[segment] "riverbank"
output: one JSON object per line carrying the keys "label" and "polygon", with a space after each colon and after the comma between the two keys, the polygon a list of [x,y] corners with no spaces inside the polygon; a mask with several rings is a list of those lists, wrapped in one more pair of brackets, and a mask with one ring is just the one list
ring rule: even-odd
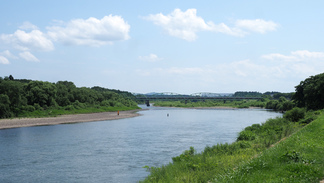
{"label": "riverbank", "polygon": [[5,119],[1,119],[0,122],[0,129],[15,128],[24,127],[37,126],[50,125],[65,124],[70,123],[91,122],[98,121],[113,120],[127,118],[135,117],[141,115],[136,112],[143,110],[141,109],[135,109],[137,110],[121,111],[120,111],[118,116],[118,112],[102,112],[98,113],[80,114],[63,115],[55,117],[35,118],[21,118]]}
{"label": "riverbank", "polygon": [[259,108],[263,108],[266,106],[266,102],[258,101],[254,100],[251,100],[247,101],[228,101],[225,103],[222,101],[206,101],[204,102],[200,101],[196,102],[192,102],[188,101],[187,103],[183,101],[159,101],[155,102],[154,106],[167,107],[172,107],[191,108],[201,108],[220,109],[230,109],[249,108],[255,108],[255,107]]}
{"label": "riverbank", "polygon": [[[172,106],[162,105],[164,104],[160,105],[159,106],[159,102],[157,106],[155,103],[151,103],[151,106],[158,107],[162,107],[177,108],[193,109],[228,109],[230,110],[239,109],[238,107],[228,106],[196,106],[198,107],[192,106],[176,106],[170,105]],[[262,108],[260,107],[248,107],[251,108]]]}
{"label": "riverbank", "polygon": [[305,114],[305,117],[295,122],[289,121],[290,117],[286,115],[282,118],[269,119],[265,123],[259,124],[255,124],[246,128],[238,134],[236,141],[230,144],[218,144],[211,147],[207,146],[201,153],[197,153],[193,147],[185,151],[180,155],[172,158],[172,163],[158,167],[146,167],[150,174],[143,182],[270,182],[318,182],[324,178],[324,159],[322,155],[323,151],[324,139],[323,133],[324,127],[324,116],[323,111],[310,111]]}

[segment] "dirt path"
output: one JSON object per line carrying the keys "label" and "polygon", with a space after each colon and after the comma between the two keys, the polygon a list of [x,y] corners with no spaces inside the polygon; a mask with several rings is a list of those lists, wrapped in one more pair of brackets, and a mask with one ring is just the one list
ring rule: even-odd
{"label": "dirt path", "polygon": [[105,112],[99,113],[81,114],[67,115],[63,115],[55,117],[37,118],[24,118],[4,119],[0,120],[0,129],[12,128],[25,127],[31,126],[52,125],[68,123],[74,123],[87,122],[98,121],[113,120],[127,118],[135,117],[140,115],[141,114],[136,113],[142,109],[137,110],[125,111],[120,111],[118,116],[117,112]]}

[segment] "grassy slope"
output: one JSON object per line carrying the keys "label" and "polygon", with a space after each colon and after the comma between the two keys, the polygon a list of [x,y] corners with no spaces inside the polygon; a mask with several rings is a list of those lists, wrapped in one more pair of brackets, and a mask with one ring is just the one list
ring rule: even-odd
{"label": "grassy slope", "polygon": [[324,153],[324,113],[318,119],[285,140],[268,149],[269,146],[286,136],[301,128],[302,127],[295,123],[288,122],[281,118],[273,119],[269,120],[261,126],[257,126],[247,127],[250,129],[242,131],[239,137],[243,137],[243,140],[239,140],[231,144],[218,144],[212,147],[206,147],[202,153],[196,153],[193,148],[176,157],[172,158],[174,162],[160,167],[145,167],[152,173],[142,182],[208,182],[212,181],[219,182],[318,182],[324,175],[324,156],[321,155]]}
{"label": "grassy slope", "polygon": [[220,182],[318,182],[324,178],[324,113],[319,118],[285,140],[277,144],[273,147],[264,151],[260,156],[240,165],[236,170],[223,175],[219,175],[215,181]]}

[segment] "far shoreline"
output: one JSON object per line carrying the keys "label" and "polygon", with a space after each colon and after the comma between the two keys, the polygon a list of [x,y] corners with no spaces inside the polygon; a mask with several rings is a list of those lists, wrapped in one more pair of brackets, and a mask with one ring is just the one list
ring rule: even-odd
{"label": "far shoreline", "polygon": [[144,109],[138,109],[134,110],[124,111],[119,111],[119,116],[117,111],[115,112],[105,112],[95,113],[81,114],[61,115],[56,117],[28,118],[21,118],[5,119],[1,119],[0,122],[0,129],[18,128],[22,127],[41,126],[53,125],[64,124],[78,123],[87,122],[93,122],[98,121],[115,120],[119,119],[130,118],[140,116],[140,114],[136,113],[143,110]]}
{"label": "far shoreline", "polygon": [[161,107],[176,108],[192,109],[219,109],[230,110],[245,109],[265,109],[261,107],[253,107],[243,108],[235,107],[225,106],[221,106],[205,107],[177,107],[171,106],[173,107],[167,106],[157,106],[153,105],[151,106],[157,107]]}

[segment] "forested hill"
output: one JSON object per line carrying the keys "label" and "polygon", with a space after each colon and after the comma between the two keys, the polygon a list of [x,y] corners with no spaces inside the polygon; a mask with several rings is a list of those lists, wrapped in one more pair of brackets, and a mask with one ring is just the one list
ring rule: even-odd
{"label": "forested hill", "polygon": [[55,83],[52,83],[44,81],[38,81],[23,79],[14,79],[11,75],[8,77],[0,78],[0,118],[20,117],[32,112],[52,109],[57,110],[56,109],[70,111],[89,108],[103,108],[111,110],[121,110],[137,108],[137,103],[135,102],[135,98],[130,92],[109,89],[96,86],[91,88],[83,87],[77,87],[73,82],[67,81],[59,81]]}

